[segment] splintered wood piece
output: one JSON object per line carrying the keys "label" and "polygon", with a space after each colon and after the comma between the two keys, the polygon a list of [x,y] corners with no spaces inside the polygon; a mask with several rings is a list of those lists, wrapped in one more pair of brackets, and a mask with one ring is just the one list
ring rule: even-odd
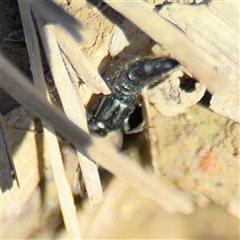
{"label": "splintered wood piece", "polygon": [[[45,26],[43,30],[40,19],[36,17],[42,39],[45,49],[48,60],[57,89],[61,99],[64,110],[66,114],[75,124],[79,126],[87,132],[88,131],[85,111],[83,111],[83,104],[80,99],[73,81],[71,79],[67,70],[64,62],[56,39],[52,30],[53,26]],[[87,191],[90,202],[97,204],[103,201],[103,196],[101,184],[98,172],[97,165],[89,159],[83,156],[78,148],[78,153],[79,161],[83,175]],[[67,59],[64,60],[67,61]]]}
{"label": "splintered wood piece", "polygon": [[[60,150],[57,138],[54,130],[45,120],[41,118],[43,122],[44,130],[43,132],[44,136],[44,148],[45,164],[47,164],[48,160],[51,164],[54,178],[58,192],[59,201],[61,208],[66,228],[70,236],[76,238],[80,238],[80,233],[77,220],[76,213],[76,208],[74,202],[73,196],[68,182],[66,178]],[[45,83],[40,52],[37,34],[31,10],[31,2],[18,1],[23,24],[26,42],[28,48],[28,52],[30,60],[34,83],[36,87],[45,97],[46,100],[48,95]],[[33,99],[28,99],[29,102]]]}
{"label": "splintered wood piece", "polygon": [[68,60],[74,68],[80,78],[90,87],[91,87],[92,91],[97,94],[100,93],[106,94],[110,94],[110,91],[98,73],[96,69],[93,68],[81,49],[82,45],[78,43],[67,34],[64,30],[57,26],[55,26],[51,28],[52,33],[55,37],[61,49],[64,53],[66,56]]}

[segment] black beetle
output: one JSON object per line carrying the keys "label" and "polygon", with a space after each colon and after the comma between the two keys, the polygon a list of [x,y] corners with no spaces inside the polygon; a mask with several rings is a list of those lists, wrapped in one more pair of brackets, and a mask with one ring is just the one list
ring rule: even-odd
{"label": "black beetle", "polygon": [[162,81],[164,77],[170,74],[180,64],[175,59],[169,58],[148,58],[138,60],[127,65],[124,69],[117,73],[112,84],[109,86],[112,93],[109,95],[99,98],[88,114],[88,125],[90,132],[95,132],[102,136],[106,135],[111,131],[119,130],[123,125],[124,132],[131,132],[128,122],[130,114],[137,108],[141,106],[141,100],[140,98],[143,88],[151,86]]}

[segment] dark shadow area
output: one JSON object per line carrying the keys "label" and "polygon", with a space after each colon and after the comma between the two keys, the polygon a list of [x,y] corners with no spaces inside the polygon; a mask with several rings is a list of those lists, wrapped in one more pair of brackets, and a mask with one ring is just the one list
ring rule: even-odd
{"label": "dark shadow area", "polygon": [[163,7],[172,5],[174,3],[170,2],[166,2],[168,1],[164,2],[161,4],[156,4],[153,10],[158,13]]}
{"label": "dark shadow area", "polygon": [[[0,1],[1,22],[0,43],[0,48],[2,52],[9,60],[20,68],[25,74],[31,78],[30,65],[26,45],[24,41],[18,41],[17,36],[11,40],[6,40],[12,32],[22,27],[22,24],[17,1],[15,0],[10,1],[6,0],[2,0],[4,1]],[[0,110],[3,115],[6,115],[7,113],[20,106],[20,104],[0,88]]]}
{"label": "dark shadow area", "polygon": [[195,91],[195,85],[197,82],[196,80],[189,77],[185,74],[181,79],[180,77],[180,86],[179,86],[181,90],[186,91],[184,92],[190,93],[194,91]]}
{"label": "dark shadow area", "polygon": [[200,105],[205,107],[208,108],[209,108],[210,104],[210,103],[212,96],[208,91],[206,91],[203,97],[199,102],[198,104],[200,104]]}
{"label": "dark shadow area", "polygon": [[12,187],[14,178],[14,167],[11,156],[10,155],[9,150],[4,137],[1,125],[0,126],[0,188],[2,192],[4,192]]}
{"label": "dark shadow area", "polygon": [[[180,79],[180,88],[184,91],[188,93],[190,93],[194,91],[195,89],[195,85],[198,81],[189,77],[186,75],[185,75],[181,78]],[[204,95],[201,100],[200,100],[198,104],[207,108],[209,108],[212,95],[207,91],[206,91]]]}
{"label": "dark shadow area", "polygon": [[136,128],[142,123],[143,119],[142,111],[141,107],[138,107],[134,112],[130,114],[129,121],[130,129],[132,129]]}
{"label": "dark shadow area", "polygon": [[202,0],[202,2],[199,2],[195,0],[193,0],[192,3],[186,3],[182,2],[182,4],[179,0],[179,2],[168,2],[166,1],[160,4],[156,4],[154,8],[154,11],[159,12],[163,7],[172,5],[173,4],[179,4],[187,6],[188,5],[207,5],[212,1],[210,0]]}

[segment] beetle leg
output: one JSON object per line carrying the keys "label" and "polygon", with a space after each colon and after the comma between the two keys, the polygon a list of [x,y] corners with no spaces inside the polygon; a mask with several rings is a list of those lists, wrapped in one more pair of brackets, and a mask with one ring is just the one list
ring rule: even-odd
{"label": "beetle leg", "polygon": [[141,132],[146,129],[147,125],[147,121],[145,120],[142,121],[138,126],[131,129],[129,123],[129,118],[126,118],[124,121],[123,125],[123,129],[124,133],[128,135],[132,134],[136,134]]}

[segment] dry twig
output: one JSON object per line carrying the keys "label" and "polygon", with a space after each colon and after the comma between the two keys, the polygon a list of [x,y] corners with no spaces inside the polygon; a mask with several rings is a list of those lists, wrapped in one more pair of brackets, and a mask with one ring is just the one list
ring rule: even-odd
{"label": "dry twig", "polygon": [[[70,186],[66,178],[60,150],[57,138],[53,129],[44,119],[40,118],[43,122],[44,130],[44,141],[45,161],[50,161],[52,168],[55,181],[58,192],[59,201],[61,207],[66,228],[70,236],[76,238],[80,238],[80,234],[77,220],[76,215],[76,210]],[[25,2],[19,1],[19,6],[22,18],[25,33],[25,37],[28,49],[29,56],[30,60],[34,83],[38,90],[47,97],[48,94],[45,83],[41,59],[39,46],[37,38],[37,34],[32,16],[30,4],[29,2]]]}

